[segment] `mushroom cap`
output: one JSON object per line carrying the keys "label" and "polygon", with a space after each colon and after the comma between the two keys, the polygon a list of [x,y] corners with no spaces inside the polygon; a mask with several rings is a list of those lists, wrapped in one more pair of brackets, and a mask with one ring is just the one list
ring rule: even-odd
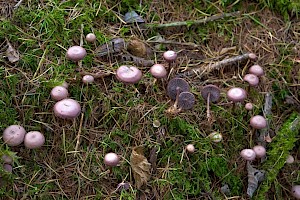
{"label": "mushroom cap", "polygon": [[167,72],[164,66],[160,64],[154,64],[150,69],[150,73],[156,78],[162,78],[166,77],[167,73]]}
{"label": "mushroom cap", "polygon": [[190,109],[194,106],[195,102],[195,98],[194,94],[193,94],[190,92],[183,92],[179,94],[178,101],[178,105],[181,109],[186,110]]}
{"label": "mushroom cap", "polygon": [[12,164],[13,162],[13,158],[10,156],[6,154],[3,154],[5,155],[1,155],[3,156],[1,157],[3,161],[3,163],[8,164]]}
{"label": "mushroom cap", "polygon": [[94,33],[90,33],[86,35],[86,41],[89,42],[95,42],[96,40],[96,35]]}
{"label": "mushroom cap", "polygon": [[82,82],[86,84],[93,83],[94,81],[94,77],[91,75],[84,75],[82,79]]}
{"label": "mushroom cap", "polygon": [[3,167],[4,170],[10,173],[12,173],[13,168],[12,167],[10,164],[4,164]]}
{"label": "mushroom cap", "polygon": [[257,76],[253,74],[246,74],[243,79],[244,81],[249,82],[247,83],[251,86],[257,86],[259,84],[259,80],[258,76]]}
{"label": "mushroom cap", "polygon": [[121,182],[123,183],[119,183],[117,187],[117,191],[127,190],[130,189],[131,186],[130,183],[126,182]]}
{"label": "mushroom cap", "polygon": [[121,81],[122,82],[129,84],[133,84],[139,82],[141,80],[142,76],[142,72],[136,67],[128,65],[121,65],[117,70],[116,75],[117,79]]}
{"label": "mushroom cap", "polygon": [[193,144],[188,144],[186,147],[187,152],[190,153],[194,153],[195,152],[195,148]]}
{"label": "mushroom cap", "polygon": [[253,104],[251,103],[246,103],[245,105],[245,109],[249,111],[253,109]]}
{"label": "mushroom cap", "polygon": [[64,99],[62,100],[57,102],[54,106],[54,114],[58,117],[64,119],[73,119],[79,116],[81,109],[80,104],[76,101],[72,99]]}
{"label": "mushroom cap", "polygon": [[86,50],[82,47],[80,46],[73,46],[71,47],[67,50],[66,57],[71,60],[76,62],[82,60],[87,54]]}
{"label": "mushroom cap", "polygon": [[206,85],[206,87],[205,85],[201,91],[201,96],[207,101],[209,93],[210,95],[210,102],[215,102],[219,100],[220,96],[220,91],[219,87],[218,87],[214,85]]}
{"label": "mushroom cap", "polygon": [[248,57],[249,55],[249,59],[253,60],[254,61],[258,60],[257,59],[257,55],[253,53],[249,53]]}
{"label": "mushroom cap", "polygon": [[292,191],[291,191],[293,196],[297,199],[300,199],[300,185],[295,185],[292,187]]}
{"label": "mushroom cap", "polygon": [[257,116],[253,116],[250,120],[250,124],[253,128],[258,129],[262,129],[267,127],[267,123],[266,119],[263,116],[259,115],[255,115]]}
{"label": "mushroom cap", "polygon": [[163,53],[163,55],[164,59],[168,62],[170,63],[171,62],[175,61],[177,57],[177,53],[174,51],[170,50]]}
{"label": "mushroom cap", "polygon": [[286,163],[290,164],[294,163],[295,160],[293,156],[292,155],[288,155],[287,160],[286,158]]}
{"label": "mushroom cap", "polygon": [[25,136],[24,143],[25,147],[29,149],[33,149],[40,148],[45,142],[45,138],[43,134],[41,132],[37,131],[32,131],[28,132]]}
{"label": "mushroom cap", "polygon": [[59,101],[68,97],[68,91],[65,87],[61,86],[57,86],[52,89],[50,94],[52,99],[56,101]]}
{"label": "mushroom cap", "polygon": [[245,90],[241,88],[237,87],[236,87],[229,89],[227,92],[227,97],[229,100],[235,102],[233,103],[240,102],[241,102],[245,100],[247,96],[247,94]]}
{"label": "mushroom cap", "polygon": [[262,67],[259,65],[254,65],[249,68],[249,73],[252,74],[256,75],[256,76],[260,77],[264,75],[264,71]]}
{"label": "mushroom cap", "polygon": [[210,141],[212,141],[216,143],[221,142],[223,137],[222,138],[222,134],[216,131],[213,132],[207,136],[212,140]]}
{"label": "mushroom cap", "polygon": [[16,146],[20,144],[24,141],[24,138],[26,133],[25,129],[21,126],[17,125],[11,125],[4,130],[3,135],[3,139],[6,144],[10,146]]}
{"label": "mushroom cap", "polygon": [[118,155],[115,153],[107,153],[104,158],[104,163],[109,166],[114,166],[118,165],[120,160]]}
{"label": "mushroom cap", "polygon": [[254,150],[250,149],[243,149],[240,153],[241,157],[246,160],[250,161],[255,160],[256,156],[256,154]]}
{"label": "mushroom cap", "polygon": [[69,85],[65,80],[61,85],[63,87],[67,89],[68,89]]}
{"label": "mushroom cap", "polygon": [[262,158],[265,157],[266,153],[266,151],[265,147],[264,147],[260,145],[257,145],[252,148],[256,154],[257,159],[258,158]]}
{"label": "mushroom cap", "polygon": [[174,78],[170,80],[167,87],[167,93],[169,97],[173,100],[175,100],[177,96],[177,91],[180,95],[181,92],[186,92],[190,91],[190,87],[188,83],[188,82],[181,78]]}

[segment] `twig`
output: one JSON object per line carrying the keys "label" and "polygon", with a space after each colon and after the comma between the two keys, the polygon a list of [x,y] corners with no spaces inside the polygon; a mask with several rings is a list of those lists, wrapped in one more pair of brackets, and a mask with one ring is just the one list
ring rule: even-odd
{"label": "twig", "polygon": [[152,28],[165,28],[170,27],[187,26],[194,25],[205,24],[205,23],[221,19],[228,17],[231,17],[236,16],[240,14],[240,11],[236,11],[238,12],[226,13],[218,14],[198,20],[183,21],[179,21],[165,24],[159,24],[155,23],[151,24],[146,24],[147,27]]}
{"label": "twig", "polygon": [[23,1],[24,0],[19,0],[19,1],[14,7],[14,9],[16,9],[20,6]]}
{"label": "twig", "polygon": [[190,42],[186,43],[179,42],[168,40],[164,40],[166,41],[147,41],[147,43],[152,43],[167,44],[179,45],[184,46],[190,46],[196,48],[200,46],[198,45]]}
{"label": "twig", "polygon": [[203,75],[205,73],[209,73],[214,70],[218,70],[223,67],[229,66],[235,64],[239,62],[242,62],[248,59],[249,59],[250,52],[245,54],[225,59],[216,63],[207,65],[203,67],[203,66],[198,67],[200,68],[194,68],[189,70],[182,73],[179,73],[178,76],[181,77],[193,76],[199,74]]}
{"label": "twig", "polygon": [[79,145],[80,143],[80,138],[82,130],[82,126],[83,122],[84,113],[81,114],[80,124],[76,139],[77,139],[75,149],[74,153],[75,152],[74,156],[77,154]]}
{"label": "twig", "polygon": [[[267,94],[266,92],[265,99],[264,109],[263,111],[265,119],[266,117],[267,123],[267,127],[263,129],[262,128],[259,132],[258,142],[263,146],[266,147],[266,141],[265,139],[270,137],[269,135],[269,131],[270,119],[268,119],[268,115],[269,117],[272,113],[272,95],[268,92]],[[262,159],[262,161],[264,160],[266,159]]]}

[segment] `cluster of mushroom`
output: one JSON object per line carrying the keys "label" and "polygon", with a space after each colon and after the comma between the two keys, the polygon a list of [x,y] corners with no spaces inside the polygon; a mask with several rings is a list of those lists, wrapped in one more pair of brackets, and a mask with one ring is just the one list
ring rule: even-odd
{"label": "cluster of mushroom", "polygon": [[17,146],[24,142],[24,146],[29,149],[33,149],[40,148],[45,142],[45,138],[43,134],[41,132],[37,131],[31,131],[26,133],[25,129],[22,126],[18,125],[11,125],[4,130],[3,135],[3,139],[6,144],[10,146]]}
{"label": "cluster of mushroom", "polygon": [[[13,158],[10,156],[6,154],[3,154],[1,157],[2,162],[3,164],[3,168],[6,172],[11,173],[12,173],[13,167],[12,168],[13,162]],[[1,179],[1,175],[0,177]]]}
{"label": "cluster of mushroom", "polygon": [[257,145],[255,146],[251,149],[243,149],[240,153],[241,157],[246,160],[248,161],[252,161],[256,159],[257,158],[262,158],[266,156],[266,151],[265,147],[264,147],[260,145]]}

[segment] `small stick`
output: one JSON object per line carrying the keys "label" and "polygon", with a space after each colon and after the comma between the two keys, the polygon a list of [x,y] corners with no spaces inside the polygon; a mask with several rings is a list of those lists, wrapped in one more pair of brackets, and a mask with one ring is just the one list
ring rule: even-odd
{"label": "small stick", "polygon": [[77,135],[77,139],[75,149],[74,153],[75,152],[74,156],[76,156],[80,142],[80,138],[82,130],[82,126],[83,122],[84,113],[82,113],[81,116],[79,129]]}
{"label": "small stick", "polygon": [[14,9],[16,9],[20,6],[23,1],[24,0],[19,0],[19,1],[14,7]]}
{"label": "small stick", "polygon": [[195,48],[199,47],[199,45],[192,43],[188,42],[188,43],[177,42],[175,41],[168,40],[164,41],[147,41],[147,43],[152,43],[167,44],[179,45],[184,46],[190,46]]}
{"label": "small stick", "polygon": [[205,73],[209,73],[214,70],[218,70],[223,67],[229,66],[239,62],[242,62],[248,59],[249,59],[250,52],[245,54],[241,55],[225,59],[216,63],[212,64],[210,64],[204,67],[194,68],[182,73],[178,74],[180,77],[193,76],[199,74],[203,75]]}
{"label": "small stick", "polygon": [[272,113],[271,108],[272,110],[272,96],[270,92],[266,93],[265,98],[264,110],[263,111],[265,119],[266,117],[267,123],[267,127],[259,131],[260,135],[259,133],[258,141],[262,146],[266,147],[266,142],[265,138],[268,137],[269,139],[269,128],[270,120],[267,116],[271,115]]}
{"label": "small stick", "polygon": [[240,14],[240,11],[238,11],[236,12],[228,13],[218,14],[198,20],[180,21],[164,24],[146,24],[147,27],[152,28],[165,28],[172,27],[185,26],[196,25],[205,24],[205,23],[221,19],[228,17],[232,17],[237,16]]}

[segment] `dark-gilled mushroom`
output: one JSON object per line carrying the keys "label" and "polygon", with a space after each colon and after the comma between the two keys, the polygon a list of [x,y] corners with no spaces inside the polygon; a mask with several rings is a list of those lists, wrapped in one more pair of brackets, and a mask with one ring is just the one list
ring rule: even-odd
{"label": "dark-gilled mushroom", "polygon": [[71,60],[75,62],[77,62],[83,59],[87,54],[86,50],[83,47],[79,46],[73,46],[71,47],[67,50],[66,57]]}
{"label": "dark-gilled mushroom", "polygon": [[208,121],[211,121],[212,119],[210,111],[210,102],[215,102],[219,100],[220,96],[220,90],[217,86],[213,85],[205,85],[201,91],[201,95],[205,100],[207,104],[207,117]]}
{"label": "dark-gilled mushroom", "polygon": [[33,149],[40,148],[45,142],[45,138],[43,134],[41,132],[37,131],[32,131],[28,132],[25,136],[24,143],[25,147],[29,149]]}
{"label": "dark-gilled mushroom", "polygon": [[80,104],[76,101],[72,99],[64,99],[62,100],[57,102],[54,106],[54,112],[55,116],[56,116],[63,119],[73,119],[79,116],[81,109]]}
{"label": "dark-gilled mushroom", "polygon": [[116,75],[117,79],[124,83],[129,84],[134,84],[140,81],[142,77],[142,73],[137,67],[126,65],[121,65],[117,70]]}
{"label": "dark-gilled mushroom", "polygon": [[21,126],[17,125],[11,125],[4,130],[3,135],[3,139],[6,144],[10,146],[16,146],[20,144],[24,141],[24,138],[26,133],[25,129]]}
{"label": "dark-gilled mushroom", "polygon": [[179,109],[186,110],[193,108],[193,107],[195,103],[195,98],[194,94],[193,94],[190,92],[183,92],[179,94],[178,99],[178,105]]}
{"label": "dark-gilled mushroom", "polygon": [[181,78],[174,78],[170,80],[167,87],[167,91],[168,95],[172,100],[176,100],[180,93],[182,92],[186,92],[190,91],[190,87],[188,83],[188,82]]}
{"label": "dark-gilled mushroom", "polygon": [[65,87],[61,86],[57,86],[52,89],[50,94],[52,99],[56,101],[58,101],[64,99],[68,97],[68,91]]}

